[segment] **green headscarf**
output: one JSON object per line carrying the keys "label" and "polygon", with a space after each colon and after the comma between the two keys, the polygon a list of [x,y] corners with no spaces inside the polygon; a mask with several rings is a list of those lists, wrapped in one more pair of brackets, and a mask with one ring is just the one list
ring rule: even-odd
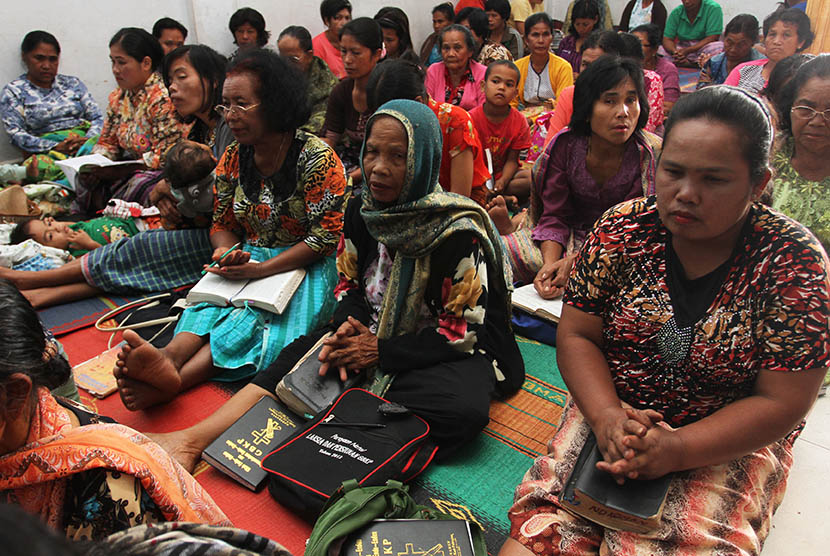
{"label": "green headscarf", "polygon": [[[381,106],[368,121],[361,156],[361,170],[364,150],[374,122],[380,117],[392,117],[403,125],[407,135],[407,157],[404,183],[398,200],[391,206],[376,202],[367,186],[363,194],[361,213],[371,237],[396,252],[380,315],[377,335],[381,340],[416,331],[420,315],[430,271],[430,254],[454,233],[471,232],[477,237],[484,252],[489,268],[488,280],[504,280],[508,273],[498,242],[498,236],[486,211],[477,203],[461,195],[445,192],[438,182],[441,161],[442,135],[436,115],[424,104],[409,100],[393,100]],[[392,377],[379,370],[370,388],[380,396],[388,389]],[[370,181],[363,170],[364,184]],[[505,301],[509,312],[509,297]]]}

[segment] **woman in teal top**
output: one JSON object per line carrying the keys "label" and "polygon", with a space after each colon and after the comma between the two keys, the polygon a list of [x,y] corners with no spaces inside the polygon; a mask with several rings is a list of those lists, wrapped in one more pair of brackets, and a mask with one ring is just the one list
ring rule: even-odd
{"label": "woman in teal top", "polygon": [[723,29],[723,15],[721,6],[714,0],[682,0],[682,5],[678,6],[670,13],[664,30],[663,47],[674,59],[676,65],[694,67],[702,54],[713,55],[723,52],[723,43],[719,40]]}

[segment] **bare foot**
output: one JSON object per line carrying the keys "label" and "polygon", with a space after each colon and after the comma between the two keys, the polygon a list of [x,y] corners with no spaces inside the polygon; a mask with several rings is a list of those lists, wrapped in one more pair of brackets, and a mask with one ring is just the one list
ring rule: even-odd
{"label": "bare foot", "polygon": [[187,471],[192,474],[202,455],[202,448],[196,445],[192,440],[186,429],[167,433],[160,433],[146,434],[149,438],[158,444]]}
{"label": "bare foot", "polygon": [[175,397],[178,391],[166,391],[155,387],[147,383],[128,378],[119,378],[117,382],[119,393],[126,408],[132,411],[138,411],[154,405],[168,402]]}
{"label": "bare foot", "polygon": [[513,232],[515,228],[510,216],[503,196],[499,195],[490,201],[487,207],[488,213],[493,221],[497,229],[501,235],[507,235]]}
{"label": "bare foot", "polygon": [[142,338],[135,332],[131,330],[124,330],[123,337],[126,343],[118,354],[114,374],[118,378],[127,378],[146,383],[160,390],[178,392],[181,385],[181,378],[175,364],[160,350]]}
{"label": "bare foot", "polygon": [[113,373],[117,380],[120,395],[123,403],[130,410],[135,411],[170,400],[179,392],[181,385],[181,378],[173,362],[160,350],[144,340],[133,331],[127,330],[122,334],[126,343],[119,352]]}

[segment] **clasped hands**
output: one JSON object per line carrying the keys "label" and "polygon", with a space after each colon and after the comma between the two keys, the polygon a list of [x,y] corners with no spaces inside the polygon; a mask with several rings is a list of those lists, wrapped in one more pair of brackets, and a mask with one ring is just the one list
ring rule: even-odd
{"label": "clasped hands", "polygon": [[560,259],[550,263],[545,263],[537,273],[533,283],[536,291],[542,299],[553,299],[563,294],[571,270],[575,259],[575,255],[567,255]]}
{"label": "clasped hands", "polygon": [[682,468],[683,454],[683,443],[676,430],[667,424],[659,412],[648,409],[642,410],[632,408],[625,403],[625,407],[609,407],[602,412],[593,428],[599,448],[604,460],[597,463],[597,468],[613,475],[616,481],[621,484],[627,479],[653,479]]}
{"label": "clasped hands", "polygon": [[378,338],[362,323],[353,317],[349,316],[347,321],[342,324],[333,335],[324,340],[324,345],[317,359],[321,362],[319,373],[322,377],[327,374],[332,367],[338,369],[341,381],[346,381],[350,372],[356,373],[376,365],[379,359],[378,350]]}
{"label": "clasped hands", "polygon": [[73,133],[69,133],[67,138],[52,147],[52,150],[68,155],[74,155],[83,144],[87,141],[86,137]]}

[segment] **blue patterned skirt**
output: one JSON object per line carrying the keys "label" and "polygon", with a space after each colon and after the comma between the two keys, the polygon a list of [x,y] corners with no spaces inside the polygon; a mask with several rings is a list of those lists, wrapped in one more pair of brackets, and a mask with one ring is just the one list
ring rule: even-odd
{"label": "blue patterned skirt", "polygon": [[[283,313],[279,315],[252,307],[220,307],[205,303],[185,310],[178,322],[176,333],[187,332],[201,336],[210,335],[211,352],[214,365],[226,370],[212,379],[220,381],[235,381],[250,377],[269,366],[276,358],[283,348],[299,336],[306,334],[329,321],[333,313],[335,305],[333,290],[337,280],[334,255],[317,261],[306,268],[306,275]],[[264,248],[247,245],[242,248],[251,253],[253,260],[264,261],[274,257],[289,247]]]}

